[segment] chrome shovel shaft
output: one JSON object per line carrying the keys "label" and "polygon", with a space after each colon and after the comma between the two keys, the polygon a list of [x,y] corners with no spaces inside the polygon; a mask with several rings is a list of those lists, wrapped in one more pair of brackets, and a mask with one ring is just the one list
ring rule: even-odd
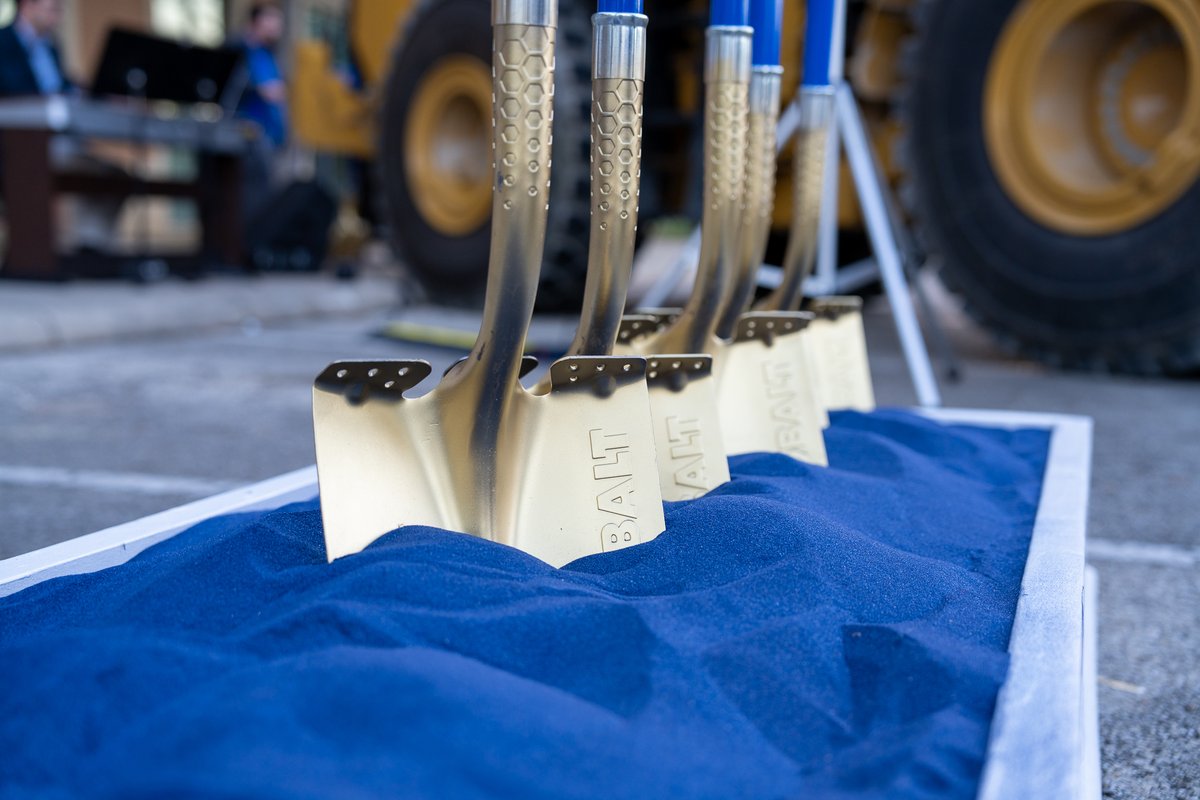
{"label": "chrome shovel shaft", "polygon": [[753,297],[758,269],[762,263],[767,245],[775,196],[776,136],[779,114],[782,67],[755,65],[750,79],[746,155],[745,196],[738,265],[731,292],[716,331],[718,337],[727,341],[734,336],[739,318],[747,309]]}
{"label": "chrome shovel shaft", "polygon": [[659,353],[702,353],[711,350],[710,343],[727,300],[739,262],[738,245],[745,193],[747,105],[751,71],[751,48],[753,29],[741,26],[709,26],[706,35],[705,89],[705,161],[701,245],[696,280],[691,297],[679,319],[655,338],[648,350]]}
{"label": "chrome shovel shaft", "polygon": [[460,513],[460,531],[490,536],[507,525],[497,517],[501,437],[519,381],[525,340],[532,316],[543,255],[550,182],[551,140],[556,3],[527,0],[496,0],[493,5],[493,129],[494,187],[490,261],[480,332],[466,363],[451,373],[435,391],[441,399],[441,428],[451,463],[449,477]]}
{"label": "chrome shovel shaft", "polygon": [[829,128],[834,117],[834,93],[831,86],[804,86],[799,90],[798,103],[800,114],[794,158],[792,218],[788,245],[785,254],[781,285],[758,305],[763,310],[793,310],[799,308],[803,295],[803,286],[814,267],[821,211]]}
{"label": "chrome shovel shaft", "polygon": [[332,559],[358,551],[392,529],[411,524],[439,526],[521,546],[512,523],[510,465],[516,457],[510,431],[516,400],[524,392],[519,382],[525,338],[532,314],[543,253],[549,188],[556,9],[555,0],[496,0],[493,6],[494,203],[490,261],[484,313],[479,335],[466,362],[451,371],[433,391],[412,399],[403,395],[431,372],[427,363],[412,361],[344,362],[332,364],[314,383],[314,428],[327,554]]}
{"label": "chrome shovel shaft", "polygon": [[[744,192],[746,114],[753,30],[747,26],[709,26],[705,68],[705,150],[703,231],[697,278],[689,304],[672,323],[644,338],[626,337],[622,347],[648,357],[648,380],[662,495],[665,500],[676,501],[694,498],[729,480],[727,455],[720,429],[720,415],[716,397],[712,353],[719,345],[714,335],[737,264],[737,231],[740,225]],[[654,318],[639,318],[634,323],[654,327]]]}
{"label": "chrome shovel shaft", "polygon": [[514,456],[507,461],[507,498],[516,545],[552,564],[560,565],[583,556],[638,544],[659,535],[665,527],[644,358],[610,356],[627,291],[636,226],[638,171],[646,17],[639,14],[600,13],[594,16],[592,202],[592,221],[584,311],[571,353],[552,364],[544,381],[531,393],[516,391],[514,414],[507,418],[503,449]]}
{"label": "chrome shovel shaft", "polygon": [[572,355],[609,355],[613,350],[625,305],[633,261],[638,210],[647,16],[639,14],[600,13],[593,15],[593,61],[591,155],[591,219],[587,274],[580,325],[567,354]]}
{"label": "chrome shovel shaft", "polygon": [[756,284],[756,276],[766,248],[774,200],[776,138],[782,69],[776,66],[756,65],[751,78],[747,152],[746,196],[740,239],[738,273],[716,332],[721,350],[717,362],[718,392],[722,431],[729,452],[779,451],[811,464],[828,463],[822,432],[823,415],[814,394],[806,359],[804,333],[813,315],[788,311],[746,312]]}
{"label": "chrome shovel shaft", "polygon": [[493,7],[494,41],[493,64],[493,130],[494,186],[490,261],[481,329],[467,364],[450,379],[498,388],[516,385],[526,336],[533,311],[544,248],[550,180],[554,52],[557,3],[532,0],[495,0]]}

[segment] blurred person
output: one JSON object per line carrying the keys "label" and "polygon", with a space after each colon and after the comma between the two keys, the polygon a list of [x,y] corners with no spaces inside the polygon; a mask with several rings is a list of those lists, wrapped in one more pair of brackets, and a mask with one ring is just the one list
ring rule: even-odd
{"label": "blurred person", "polygon": [[17,0],[16,16],[11,24],[0,29],[0,97],[61,94],[72,90],[73,86],[64,73],[55,38],[63,16],[63,0]]}
{"label": "blurred person", "polygon": [[247,236],[251,236],[258,216],[270,203],[276,190],[279,168],[279,157],[288,140],[287,87],[274,51],[282,39],[285,31],[285,17],[282,6],[274,0],[256,0],[249,8],[245,29],[230,44],[241,49],[244,55],[240,74],[233,79],[244,86],[237,107],[236,115],[255,124],[261,130],[243,161],[242,214]]}
{"label": "blurred person", "polygon": [[258,0],[249,9],[248,23],[240,42],[245,54],[246,88],[238,107],[238,115],[258,124],[266,138],[275,149],[283,148],[288,140],[287,87],[274,52],[283,37],[285,19],[282,7],[277,2]]}
{"label": "blurred person", "polygon": [[[0,30],[0,98],[77,94],[77,89],[66,75],[56,43],[56,36],[62,23],[64,0],[17,0],[16,14],[12,23]],[[65,217],[60,228],[60,247],[69,250],[109,250],[114,240],[116,226],[123,200],[111,197],[71,197],[60,208]],[[73,136],[59,134],[51,141],[51,161],[54,169],[102,176],[124,174],[119,167],[87,153],[85,143]]]}

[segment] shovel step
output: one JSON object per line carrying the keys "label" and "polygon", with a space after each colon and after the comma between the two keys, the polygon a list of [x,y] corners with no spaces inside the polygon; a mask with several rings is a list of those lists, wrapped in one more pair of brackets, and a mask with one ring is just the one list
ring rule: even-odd
{"label": "shovel step", "polygon": [[621,387],[644,380],[647,373],[647,363],[645,359],[629,356],[579,356],[561,359],[553,364],[550,369],[551,384],[555,391],[570,390],[587,390],[601,398],[610,396]]}
{"label": "shovel step", "polygon": [[770,346],[776,337],[799,333],[805,329],[815,318],[815,314],[800,312],[764,312],[744,313],[738,320],[733,337],[735,343],[750,341],[760,341]]}
{"label": "shovel step", "polygon": [[641,315],[626,315],[621,321],[618,331],[617,340],[618,344],[627,344],[637,339],[657,332],[661,326],[657,318]]}
{"label": "shovel step", "polygon": [[365,360],[361,361],[342,361],[331,364],[314,380],[314,388],[342,396],[352,404],[357,405],[372,399],[399,401],[405,392],[417,386],[432,373],[432,366],[424,360]]}
{"label": "shovel step", "polygon": [[648,385],[655,388],[668,388],[676,392],[681,391],[691,382],[712,376],[714,367],[713,358],[706,354],[681,354],[652,357],[648,359],[646,377]]}
{"label": "shovel step", "polygon": [[638,309],[635,313],[625,315],[622,319],[618,334],[618,342],[625,344],[637,339],[658,332],[676,322],[682,313],[682,308],[652,308],[650,309]]}
{"label": "shovel step", "polygon": [[805,305],[805,310],[811,312],[818,318],[835,321],[848,314],[861,313],[863,306],[863,300],[857,296],[832,296],[813,299]]}

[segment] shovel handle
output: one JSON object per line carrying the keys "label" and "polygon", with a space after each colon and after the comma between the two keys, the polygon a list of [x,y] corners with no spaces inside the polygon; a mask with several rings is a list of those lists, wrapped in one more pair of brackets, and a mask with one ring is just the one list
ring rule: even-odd
{"label": "shovel handle", "polygon": [[460,380],[480,380],[494,392],[501,395],[516,385],[528,327],[531,321],[543,256],[550,181],[555,45],[557,7],[554,0],[495,0],[493,7],[493,129],[494,187],[490,259],[482,325],[467,367],[458,372]]}
{"label": "shovel handle", "polygon": [[799,308],[803,295],[803,285],[813,270],[821,214],[829,130],[834,114],[834,95],[831,87],[806,87],[800,89],[798,106],[800,114],[794,159],[792,215],[788,245],[785,252],[781,285],[759,305],[764,310],[794,310]]}
{"label": "shovel handle", "polygon": [[593,16],[593,70],[591,120],[591,219],[587,274],[580,325],[569,353],[573,355],[609,355],[614,348],[626,300],[632,267],[637,224],[641,161],[642,120],[647,16],[636,13],[598,13]]}
{"label": "shovel handle", "polygon": [[739,252],[739,262],[729,299],[717,328],[717,335],[723,339],[731,339],[737,329],[738,319],[747,309],[754,294],[758,270],[763,261],[770,232],[775,193],[776,131],[778,125],[782,75],[783,71],[779,66],[755,65],[750,80],[744,209]]}
{"label": "shovel handle", "polygon": [[705,158],[701,245],[696,280],[691,297],[679,320],[660,336],[654,346],[655,352],[670,353],[707,352],[721,314],[725,307],[738,261],[738,240],[744,201],[748,95],[751,69],[752,28],[742,26],[710,26],[706,33],[705,88]]}

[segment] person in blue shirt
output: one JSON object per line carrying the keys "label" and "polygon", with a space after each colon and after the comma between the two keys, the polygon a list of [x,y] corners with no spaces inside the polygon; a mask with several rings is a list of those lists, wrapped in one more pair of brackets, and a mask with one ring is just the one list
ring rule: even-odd
{"label": "person in blue shirt", "polygon": [[12,24],[0,29],[0,97],[11,97],[59,94],[70,92],[74,88],[64,73],[54,38],[63,16],[63,0],[17,0],[17,12]]}
{"label": "person in blue shirt", "polygon": [[248,25],[241,43],[245,53],[245,68],[247,72],[247,87],[238,107],[239,116],[257,123],[265,136],[275,148],[281,148],[286,144],[288,136],[287,88],[273,50],[283,38],[285,20],[282,8],[276,2],[256,2],[251,6]]}

